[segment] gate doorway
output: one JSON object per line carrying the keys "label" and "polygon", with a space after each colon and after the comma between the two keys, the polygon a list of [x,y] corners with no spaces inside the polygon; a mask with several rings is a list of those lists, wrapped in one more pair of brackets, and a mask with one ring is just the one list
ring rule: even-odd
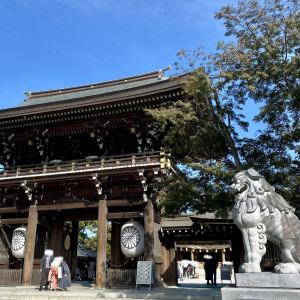
{"label": "gate doorway", "polygon": [[[205,274],[205,267],[204,265],[208,258],[214,258],[217,262],[217,267],[216,272],[218,285],[234,283],[234,275],[235,270],[240,264],[243,254],[243,248],[241,234],[231,219],[224,220],[216,218],[213,214],[199,215],[192,213],[179,216],[174,219],[164,219],[162,223],[162,239],[174,245],[174,253],[175,283],[179,286],[188,286],[207,287],[207,282]],[[166,274],[167,278],[171,274]]]}

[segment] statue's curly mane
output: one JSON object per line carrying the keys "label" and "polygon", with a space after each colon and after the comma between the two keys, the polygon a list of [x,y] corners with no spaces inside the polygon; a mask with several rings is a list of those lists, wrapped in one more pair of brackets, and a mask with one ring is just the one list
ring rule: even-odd
{"label": "statue's curly mane", "polygon": [[248,185],[248,189],[243,198],[244,203],[240,203],[239,207],[239,211],[242,211],[240,206],[246,206],[248,214],[256,210],[258,205],[262,211],[268,209],[272,213],[276,207],[279,211],[283,211],[286,213],[293,212],[296,210],[287,203],[287,202],[282,196],[275,192],[275,188],[271,185],[255,171],[252,169],[248,169],[250,170],[240,172],[235,176],[239,176],[243,175],[244,182]]}

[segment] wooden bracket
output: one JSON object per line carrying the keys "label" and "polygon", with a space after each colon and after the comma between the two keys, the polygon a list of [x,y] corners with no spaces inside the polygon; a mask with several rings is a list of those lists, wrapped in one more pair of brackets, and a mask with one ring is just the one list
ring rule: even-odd
{"label": "wooden bracket", "polygon": [[[92,175],[92,179],[95,185],[98,195],[103,195],[103,186],[106,181],[107,181],[108,177],[106,176],[98,176],[98,174],[96,173]],[[106,198],[106,195],[105,196]]]}
{"label": "wooden bracket", "polygon": [[[28,182],[25,180],[21,183],[21,186],[25,192],[28,198],[28,201],[32,201],[35,200],[36,203],[38,199],[33,199],[34,194],[35,195],[36,195],[37,187],[38,187],[38,183],[34,183]],[[34,198],[36,198],[35,196]]]}

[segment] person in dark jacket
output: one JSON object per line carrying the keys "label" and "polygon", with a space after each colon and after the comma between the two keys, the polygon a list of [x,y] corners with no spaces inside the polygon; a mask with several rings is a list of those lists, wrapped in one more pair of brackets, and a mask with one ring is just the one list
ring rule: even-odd
{"label": "person in dark jacket", "polygon": [[46,249],[42,258],[40,265],[41,278],[39,291],[41,291],[43,290],[43,286],[45,283],[45,290],[48,290],[49,281],[48,280],[48,276],[51,265],[52,262],[54,258],[53,254],[53,250],[49,249]]}
{"label": "person in dark jacket", "polygon": [[67,289],[67,288],[71,286],[71,275],[70,270],[66,262],[62,259],[60,265],[61,269],[62,277],[58,284],[58,287],[62,289],[63,291]]}
{"label": "person in dark jacket", "polygon": [[216,272],[218,265],[218,261],[215,255],[214,254],[211,260],[211,278],[212,284],[217,285],[216,280]]}
{"label": "person in dark jacket", "polygon": [[205,278],[207,282],[207,284],[210,284],[211,276],[211,262],[212,256],[208,255],[205,255],[204,258],[204,266],[205,274]]}

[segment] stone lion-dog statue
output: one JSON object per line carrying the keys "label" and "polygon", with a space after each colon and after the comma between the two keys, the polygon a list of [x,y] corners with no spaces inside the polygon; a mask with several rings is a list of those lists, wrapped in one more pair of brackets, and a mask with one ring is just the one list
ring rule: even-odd
{"label": "stone lion-dog statue", "polygon": [[294,213],[295,209],[289,205],[285,199],[275,192],[275,188],[272,186],[253,169],[249,169],[237,173],[232,180],[233,182],[229,189],[230,193],[234,194],[235,198],[235,204],[233,208],[233,220],[242,233],[245,252],[245,262],[239,267],[239,271],[245,273],[254,273],[261,272],[260,263],[263,256],[266,252],[266,245],[268,239],[279,246],[281,251],[281,262],[273,270],[278,273],[289,274],[296,274],[300,273],[300,224],[299,220]]}

